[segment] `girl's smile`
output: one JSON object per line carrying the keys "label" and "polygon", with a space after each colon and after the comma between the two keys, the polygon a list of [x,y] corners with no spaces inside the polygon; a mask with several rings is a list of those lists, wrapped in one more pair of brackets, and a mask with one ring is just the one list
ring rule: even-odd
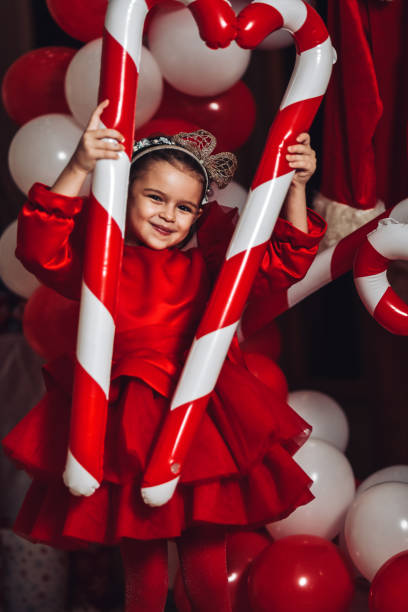
{"label": "girl's smile", "polygon": [[133,182],[129,192],[127,216],[127,229],[126,236],[128,240],[135,240],[153,249],[160,250],[178,245],[186,238],[192,225],[201,213],[200,205],[202,194],[202,184],[195,175],[187,170],[161,160],[149,164]]}

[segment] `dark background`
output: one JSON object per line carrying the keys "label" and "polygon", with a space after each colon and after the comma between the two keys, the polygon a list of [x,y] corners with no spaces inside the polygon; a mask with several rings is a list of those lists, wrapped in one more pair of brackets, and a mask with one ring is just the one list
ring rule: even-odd
{"label": "dark background", "polygon": [[[406,395],[408,377],[403,370],[407,351],[407,338],[393,336],[378,326],[366,312],[359,300],[350,273],[307,299],[280,317],[278,321],[283,334],[283,350],[280,363],[288,379],[290,390],[305,388],[323,391],[336,399],[344,409],[350,422],[350,441],[347,453],[358,479],[362,479],[375,470],[388,465],[408,462]],[[240,167],[238,179],[245,187],[249,186],[262,150],[268,128],[281,99],[292,69],[294,52],[289,49],[276,51],[255,51],[245,78],[255,97],[258,105],[257,124],[249,142],[239,151]],[[66,35],[54,22],[49,14],[44,0],[16,0],[0,3],[0,22],[2,46],[0,78],[13,61],[28,50],[47,45],[65,45],[79,48],[82,44]],[[0,229],[4,229],[17,215],[24,197],[14,184],[8,172],[7,155],[11,139],[18,128],[0,107],[1,134],[0,185],[1,192]],[[313,145],[319,156],[321,136],[321,110],[311,130]],[[403,296],[405,283],[403,272],[397,268],[393,273],[397,289]],[[309,190],[310,200],[319,186],[319,169],[312,179]],[[325,1],[321,0],[317,5],[320,14],[325,17]]]}

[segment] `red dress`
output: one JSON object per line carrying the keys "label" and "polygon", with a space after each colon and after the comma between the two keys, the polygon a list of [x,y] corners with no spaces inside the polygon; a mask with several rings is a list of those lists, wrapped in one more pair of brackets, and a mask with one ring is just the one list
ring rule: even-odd
{"label": "red dress", "polygon": [[[246,369],[237,342],[233,342],[207,410],[188,456],[176,493],[166,505],[154,509],[145,505],[140,496],[141,477],[166,412],[171,395],[233,230],[236,210],[223,211],[215,202],[206,206],[197,231],[198,246],[186,250],[172,249],[157,251],[144,246],[125,246],[119,292],[109,409],[104,458],[104,479],[99,489],[90,497],[73,497],[62,482],[68,439],[73,360],[71,355],[64,355],[45,366],[47,394],[10,433],[3,442],[7,454],[31,474],[34,480],[17,519],[15,529],[20,535],[58,547],[77,548],[95,542],[112,545],[124,537],[143,539],[178,537],[187,527],[201,522],[233,526],[257,526],[282,518],[313,498],[309,489],[311,481],[291,457],[308,436],[310,428],[288,405],[280,400]],[[41,281],[68,297],[78,298],[81,281],[81,242],[86,211],[82,199],[59,196],[36,183],[20,215],[17,255]],[[310,210],[308,235],[279,219],[253,290],[258,299],[267,291],[289,285],[303,276],[312,261],[325,228],[324,222]]]}

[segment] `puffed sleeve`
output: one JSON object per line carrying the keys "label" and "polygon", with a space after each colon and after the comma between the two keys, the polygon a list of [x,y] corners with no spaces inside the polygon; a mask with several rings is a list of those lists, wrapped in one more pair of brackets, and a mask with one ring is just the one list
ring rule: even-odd
{"label": "puffed sleeve", "polygon": [[[287,287],[301,279],[305,275],[317,252],[320,241],[326,230],[326,222],[312,210],[308,209],[308,233],[301,231],[287,221],[279,217],[267,246],[259,271],[255,279],[251,293],[251,298],[255,298]],[[214,201],[207,206],[198,229],[198,242],[208,266],[214,277],[218,272],[224,260],[227,248],[238,219],[237,209],[226,210]]]}
{"label": "puffed sleeve", "polygon": [[320,242],[326,231],[326,222],[314,211],[307,209],[308,233],[304,232],[297,228],[287,221],[279,217],[277,221],[251,292],[251,299],[286,288],[303,278],[307,272],[317,252]]}
{"label": "puffed sleeve", "polygon": [[81,246],[83,234],[83,215],[80,214],[83,208],[84,199],[80,197],[69,197],[52,192],[44,185],[40,183],[35,183],[29,192],[28,198],[19,214],[16,255],[27,269],[31,272],[44,284],[71,299],[79,299],[82,275],[82,251]]}

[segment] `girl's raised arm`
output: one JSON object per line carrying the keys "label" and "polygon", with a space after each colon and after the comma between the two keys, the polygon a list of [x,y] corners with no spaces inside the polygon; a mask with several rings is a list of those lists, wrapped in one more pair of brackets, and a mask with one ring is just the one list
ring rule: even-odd
{"label": "girl's raised arm", "polygon": [[88,174],[93,171],[97,160],[102,159],[118,159],[120,151],[124,150],[122,143],[124,139],[121,133],[114,129],[100,128],[100,118],[104,110],[109,104],[109,100],[105,100],[98,105],[92,114],[89,122],[83,133],[76,149],[70,160],[55,182],[51,187],[51,191],[64,195],[72,197],[77,197]]}
{"label": "girl's raised arm", "polygon": [[304,131],[297,138],[297,144],[288,147],[288,153],[286,156],[290,166],[295,172],[281,211],[280,215],[294,226],[304,232],[308,232],[307,210],[306,203],[306,184],[315,171],[316,167],[316,155],[310,144],[310,135]]}

